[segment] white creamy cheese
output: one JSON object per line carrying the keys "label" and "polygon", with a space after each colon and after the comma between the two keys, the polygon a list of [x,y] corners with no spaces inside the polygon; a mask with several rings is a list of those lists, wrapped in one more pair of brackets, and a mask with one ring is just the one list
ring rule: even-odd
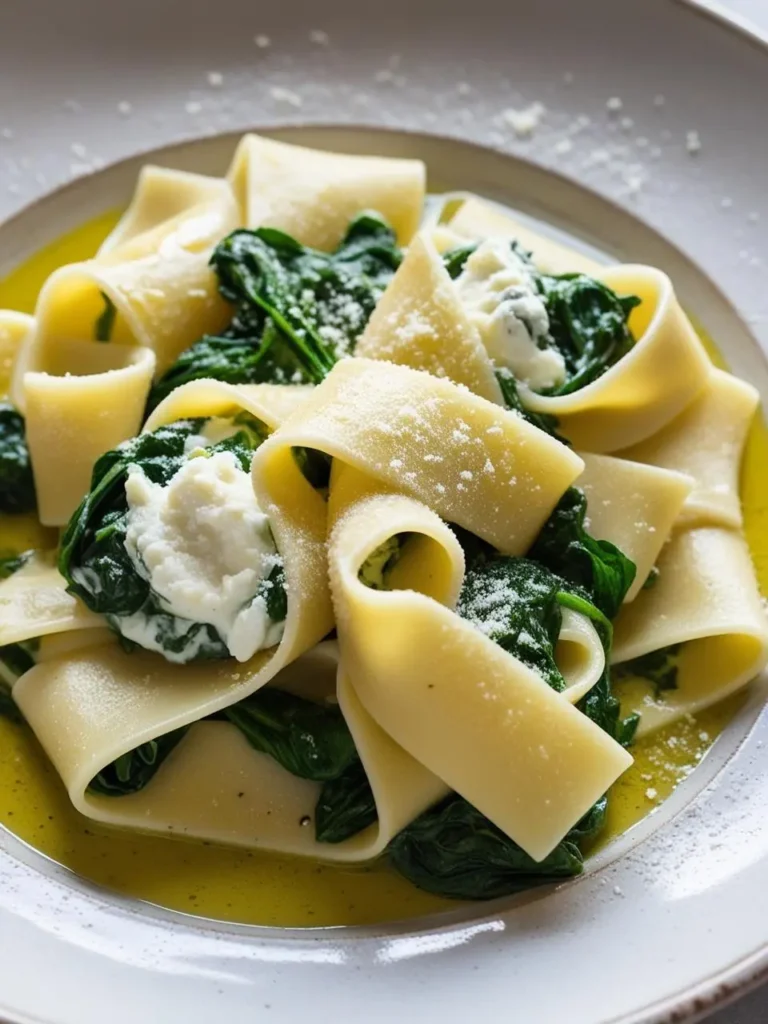
{"label": "white creamy cheese", "polygon": [[529,265],[512,247],[506,238],[489,238],[480,244],[468,259],[456,282],[462,303],[470,320],[478,330],[487,352],[496,365],[510,369],[515,377],[533,389],[538,390],[562,383],[565,378],[565,365],[563,357],[551,344],[548,315],[542,299],[536,290]]}
{"label": "white creamy cheese", "polygon": [[[266,515],[259,509],[249,475],[230,451],[190,458],[165,486],[151,482],[139,466],[130,467],[125,487],[129,511],[125,547],[138,573],[147,580],[166,611],[182,619],[213,625],[234,658],[247,661],[256,651],[278,644],[285,625],[269,619],[264,598],[255,596],[260,584],[280,561]],[[150,621],[139,615],[120,620],[121,633],[148,648],[162,650]],[[183,660],[189,660],[196,652],[185,651]]]}

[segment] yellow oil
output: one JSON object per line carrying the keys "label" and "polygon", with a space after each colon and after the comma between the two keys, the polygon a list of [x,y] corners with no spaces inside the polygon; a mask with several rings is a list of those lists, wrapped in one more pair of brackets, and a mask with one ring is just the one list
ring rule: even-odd
{"label": "yellow oil", "polygon": [[[311,926],[367,924],[418,916],[456,905],[419,891],[382,864],[350,869],[321,865],[300,859],[120,831],[94,823],[74,810],[59,778],[29,730],[0,718],[0,822],[35,848],[80,875],[117,892],[177,910],[223,920],[275,926]],[[722,704],[635,745],[635,764],[614,787],[603,845],[654,810],[696,766],[744,699],[738,694]],[[0,307],[32,312],[38,292],[48,275],[60,265],[89,257],[116,222],[118,213],[108,213],[59,239],[0,281]],[[768,593],[768,481],[762,468],[768,463],[768,431],[761,419],[752,428],[744,458],[742,490],[746,531],[763,593]],[[0,552],[55,543],[55,539],[28,517],[0,518]],[[702,337],[715,362],[725,365],[710,339]]]}

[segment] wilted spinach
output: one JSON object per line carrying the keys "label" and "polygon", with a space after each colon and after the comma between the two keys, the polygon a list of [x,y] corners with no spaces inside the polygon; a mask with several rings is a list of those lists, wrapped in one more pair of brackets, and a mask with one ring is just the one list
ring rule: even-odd
{"label": "wilted spinach", "polygon": [[635,342],[627,323],[630,313],[642,301],[634,295],[620,296],[606,285],[587,275],[577,273],[554,276],[550,275],[536,275],[536,284],[545,304],[550,322],[550,334],[556,347],[564,357],[568,374],[565,382],[548,393],[559,395],[570,394],[594,381],[629,352]]}
{"label": "wilted spinach", "polygon": [[94,324],[94,339],[99,342],[109,342],[111,339],[117,315],[117,308],[109,296],[105,293],[101,291],[101,297],[104,303],[104,310],[97,319]]}
{"label": "wilted spinach", "polygon": [[495,373],[507,408],[516,412],[532,425],[549,434],[562,443],[569,445],[568,441],[558,433],[559,420],[552,414],[537,412],[525,407],[519,395],[518,382],[510,370],[506,368],[498,368]]}
{"label": "wilted spinach", "polygon": [[460,616],[470,622],[496,643],[541,676],[554,689],[561,692],[566,684],[555,662],[554,652],[562,624],[562,614],[559,596],[564,583],[550,571],[527,558],[498,556],[475,564],[466,573],[456,610]]}
{"label": "wilted spinach", "polygon": [[377,811],[374,797],[368,776],[358,757],[337,779],[327,781],[323,787],[315,811],[315,825],[316,839],[320,842],[339,843],[359,833],[377,820]]}
{"label": "wilted spinach", "polygon": [[509,895],[580,874],[583,869],[582,847],[600,832],[604,824],[607,800],[603,797],[542,862],[536,862],[508,837],[463,798],[453,795],[437,806],[428,810],[397,835],[387,849],[393,866],[419,888],[449,898],[469,900],[491,899]]}
{"label": "wilted spinach", "polygon": [[292,774],[302,778],[323,782],[338,778],[357,758],[357,751],[343,716],[337,706],[317,703],[278,689],[263,688],[251,696],[225,709],[222,715],[239,728],[253,748],[271,756]]}
{"label": "wilted spinach", "polygon": [[148,784],[171,752],[178,744],[186,733],[187,728],[181,728],[144,743],[113,761],[94,777],[89,784],[88,789],[95,793],[108,796],[120,796],[138,792]]}
{"label": "wilted spinach", "polygon": [[645,680],[653,685],[657,699],[666,691],[676,689],[678,685],[679,655],[683,643],[677,643],[645,654],[629,661],[614,666],[614,672],[616,680],[637,677]]}
{"label": "wilted spinach", "polygon": [[147,407],[151,410],[176,387],[196,378],[211,377],[233,383],[319,383],[341,356],[351,353],[377,302],[403,258],[391,228],[377,213],[362,213],[351,222],[345,237],[335,252],[329,254],[300,245],[294,238],[275,229],[239,230],[222,240],[210,261],[218,277],[221,294],[234,305],[233,319],[221,336],[205,336],[184,352],[152,389]]}
{"label": "wilted spinach", "polygon": [[613,620],[635,578],[636,566],[616,546],[605,540],[596,540],[589,534],[584,525],[587,509],[587,500],[583,491],[576,487],[571,487],[563,495],[528,554],[531,559],[539,562],[586,592],[593,602],[608,619]]}
{"label": "wilted spinach", "polygon": [[19,514],[36,510],[36,496],[31,461],[26,439],[24,419],[10,402],[0,402],[0,512],[11,514]]}
{"label": "wilted spinach", "polygon": [[[153,483],[166,485],[187,460],[186,446],[189,438],[202,430],[206,420],[198,418],[178,421],[128,441],[99,458],[94,468],[90,491],[72,517],[62,539],[59,555],[59,570],[67,581],[69,591],[81,599],[93,611],[104,614],[128,651],[137,645],[120,634],[121,620],[137,615],[151,621],[157,641],[171,660],[224,658],[229,656],[228,649],[214,627],[175,616],[166,610],[146,579],[138,573],[125,546],[128,518],[125,484],[130,466],[139,466]],[[207,448],[211,454],[222,451],[232,451],[244,470],[249,470],[254,450],[264,438],[264,425],[247,414],[241,413],[232,419],[237,433]],[[255,596],[264,596],[269,616],[282,622],[287,603],[282,567],[277,565]]]}

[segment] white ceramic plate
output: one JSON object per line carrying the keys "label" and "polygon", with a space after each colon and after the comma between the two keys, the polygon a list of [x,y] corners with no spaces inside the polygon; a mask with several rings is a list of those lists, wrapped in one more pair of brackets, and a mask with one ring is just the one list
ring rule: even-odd
{"label": "white ceramic plate", "polygon": [[[758,342],[768,344],[766,145],[764,132],[768,57],[753,40],[673,0],[540,0],[535,4],[394,0],[378,5],[329,0],[322,7],[287,0],[262,11],[240,0],[138,0],[116,5],[87,0],[2,0],[0,21],[0,216],[11,214],[52,187],[149,148],[184,139],[279,124],[363,124],[430,134],[321,128],[289,129],[283,136],[328,147],[422,156],[437,186],[474,189],[546,219],[620,256],[659,264],[672,274],[684,301],[719,341],[736,372],[757,384],[768,398],[768,373]],[[626,1024],[691,1020],[768,972],[768,782],[762,770],[768,727],[760,685],[701,767],[657,813],[593,861],[583,879],[524,899],[460,910],[449,916],[374,929],[274,931],[208,923],[117,898],[80,881],[0,831],[0,1017],[46,1024],[132,1024],[136,1021],[325,1021],[514,1020],[532,1024]],[[0,227],[0,274],[56,235],[128,197],[141,158],[73,183]],[[151,159],[201,170],[223,169],[234,136],[171,147]],[[516,136],[513,113],[537,103],[546,107],[531,137]],[[490,145],[507,157],[469,144]]]}

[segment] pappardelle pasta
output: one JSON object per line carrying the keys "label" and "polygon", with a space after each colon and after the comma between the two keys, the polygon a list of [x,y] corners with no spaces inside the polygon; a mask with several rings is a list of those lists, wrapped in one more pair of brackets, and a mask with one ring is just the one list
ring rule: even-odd
{"label": "pappardelle pasta", "polygon": [[0,567],[0,714],[27,721],[81,814],[105,824],[347,864],[382,858],[422,890],[452,899],[489,899],[581,873],[589,847],[603,830],[611,788],[632,763],[637,739],[701,711],[752,681],[768,660],[768,627],[742,527],[738,466],[759,398],[752,386],[714,368],[662,271],[641,265],[604,266],[560,246],[476,197],[425,206],[425,170],[421,162],[315,152],[251,135],[242,139],[225,179],[147,166],[126,213],[92,259],[53,272],[41,291],[34,316],[0,311],[0,339],[12,365],[10,395],[0,410],[0,507],[5,519],[34,511],[50,542],[23,551],[10,544]]}

